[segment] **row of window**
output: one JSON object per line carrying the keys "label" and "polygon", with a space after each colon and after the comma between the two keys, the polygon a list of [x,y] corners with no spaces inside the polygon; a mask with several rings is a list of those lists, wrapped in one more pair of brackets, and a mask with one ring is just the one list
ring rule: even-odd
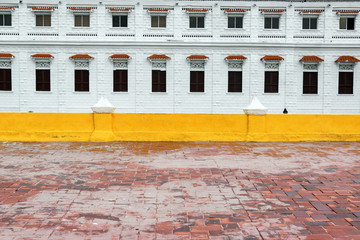
{"label": "row of window", "polygon": [[[280,29],[280,16],[274,15],[276,16],[264,16],[264,29]],[[351,30],[355,30],[355,16],[351,17],[340,17],[339,22],[339,29]],[[74,15],[74,27],[90,27],[90,14],[83,14],[79,15]],[[128,27],[128,15],[112,15],[112,27],[117,28]],[[316,15],[309,17],[303,17],[302,22],[302,29],[318,29],[318,17]],[[205,28],[205,16],[189,16],[189,28]],[[162,15],[155,15],[151,17],[151,28],[166,28],[166,21],[167,17]],[[40,14],[36,14],[36,26],[44,26],[48,27],[51,26],[51,14],[46,14],[42,13]],[[232,28],[243,29],[243,16],[228,16],[228,23],[227,27]],[[11,13],[2,13],[0,16],[0,26],[11,26]]]}
{"label": "row of window", "polygon": [[[113,70],[113,92],[128,92],[128,70]],[[303,72],[303,94],[318,94],[318,72]],[[264,93],[279,93],[279,71],[265,71],[264,88]],[[353,94],[353,72],[339,72],[338,94]],[[74,88],[75,92],[89,92],[89,70],[75,70],[75,75]],[[205,71],[190,71],[190,92],[204,92],[205,88]],[[36,71],[36,91],[51,91],[50,70],[48,69],[44,70],[38,69]],[[152,92],[166,92],[166,71],[156,70],[152,70]],[[228,71],[228,92],[242,92],[242,71]],[[5,91],[11,91],[11,69],[0,69],[0,90]]]}

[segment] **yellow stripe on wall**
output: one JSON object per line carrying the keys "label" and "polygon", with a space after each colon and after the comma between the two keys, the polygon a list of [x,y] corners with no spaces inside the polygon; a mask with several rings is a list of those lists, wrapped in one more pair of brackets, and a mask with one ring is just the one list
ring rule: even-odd
{"label": "yellow stripe on wall", "polygon": [[107,114],[50,113],[0,113],[0,141],[360,141],[360,115],[282,115],[270,114],[262,116],[256,115],[224,114]]}

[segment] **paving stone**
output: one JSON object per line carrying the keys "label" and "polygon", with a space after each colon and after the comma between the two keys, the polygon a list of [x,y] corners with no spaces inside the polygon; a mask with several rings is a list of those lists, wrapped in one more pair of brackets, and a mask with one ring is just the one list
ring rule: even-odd
{"label": "paving stone", "polygon": [[0,142],[0,239],[113,239],[296,239],[360,239],[360,164],[357,160],[360,155],[360,142],[247,143],[239,142],[112,142],[106,143],[60,142],[27,143],[19,142]]}

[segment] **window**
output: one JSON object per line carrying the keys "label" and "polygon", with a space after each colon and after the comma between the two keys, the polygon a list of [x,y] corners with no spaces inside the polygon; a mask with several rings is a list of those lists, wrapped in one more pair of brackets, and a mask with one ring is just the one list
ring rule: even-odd
{"label": "window", "polygon": [[243,17],[242,17],[238,16],[240,17],[228,17],[228,28],[243,28]]}
{"label": "window", "polygon": [[279,29],[279,25],[280,17],[265,17],[264,20],[264,28],[267,29]]}
{"label": "window", "polygon": [[339,72],[339,81],[338,90],[338,94],[353,94],[353,72]]}
{"label": "window", "polygon": [[37,13],[36,18],[36,26],[51,26],[51,16],[50,14],[42,15],[38,15]]}
{"label": "window", "polygon": [[126,15],[113,15],[112,18],[113,23],[113,27],[128,27],[128,16]]}
{"label": "window", "polygon": [[204,28],[204,21],[205,17],[203,16],[190,16],[189,18],[190,22],[190,26],[188,27],[193,28]]}
{"label": "window", "polygon": [[87,70],[75,70],[75,92],[89,92],[89,71]]}
{"label": "window", "polygon": [[0,26],[11,26],[11,14],[0,14]]}
{"label": "window", "polygon": [[265,74],[265,87],[264,92],[267,93],[278,93],[278,82],[279,72],[277,71],[266,71]]}
{"label": "window", "polygon": [[340,20],[339,24],[340,24],[339,28],[342,29],[350,30],[354,30],[355,28],[355,18],[349,18],[341,17]]}
{"label": "window", "polygon": [[190,92],[204,92],[204,71],[190,71]]}
{"label": "window", "polygon": [[315,18],[310,18],[304,17],[303,20],[303,24],[302,29],[317,29],[317,20],[319,19]]}
{"label": "window", "polygon": [[229,71],[228,74],[228,92],[242,92],[242,72],[240,71]]}
{"label": "window", "polygon": [[90,27],[90,15],[75,15],[75,27]]}
{"label": "window", "polygon": [[116,92],[127,92],[128,90],[128,70],[114,70],[113,73],[113,91]]}
{"label": "window", "polygon": [[36,91],[50,91],[50,70],[41,70],[37,69],[36,72]]}
{"label": "window", "polygon": [[151,16],[151,27],[154,28],[165,28],[166,26],[166,16]]}
{"label": "window", "polygon": [[317,94],[318,92],[318,72],[303,72],[303,94]]}
{"label": "window", "polygon": [[3,91],[10,91],[12,90],[11,77],[11,69],[0,69],[0,90]]}
{"label": "window", "polygon": [[156,70],[152,70],[152,92],[166,92],[166,71]]}

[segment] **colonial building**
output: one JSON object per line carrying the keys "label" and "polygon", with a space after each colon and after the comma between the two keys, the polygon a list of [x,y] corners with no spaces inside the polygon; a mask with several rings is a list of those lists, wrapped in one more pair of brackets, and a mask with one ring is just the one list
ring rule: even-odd
{"label": "colonial building", "polygon": [[241,113],[255,95],[268,109],[270,113],[282,113],[285,107],[290,113],[360,114],[360,67],[357,63],[360,56],[360,3],[356,1],[255,1],[227,1],[141,0],[131,1],[107,0],[103,1],[85,0],[45,0],[39,1],[23,0],[17,1],[1,0],[0,7],[0,112],[91,112],[90,107],[96,103],[100,97],[105,97],[117,107],[116,112],[129,113]]}

